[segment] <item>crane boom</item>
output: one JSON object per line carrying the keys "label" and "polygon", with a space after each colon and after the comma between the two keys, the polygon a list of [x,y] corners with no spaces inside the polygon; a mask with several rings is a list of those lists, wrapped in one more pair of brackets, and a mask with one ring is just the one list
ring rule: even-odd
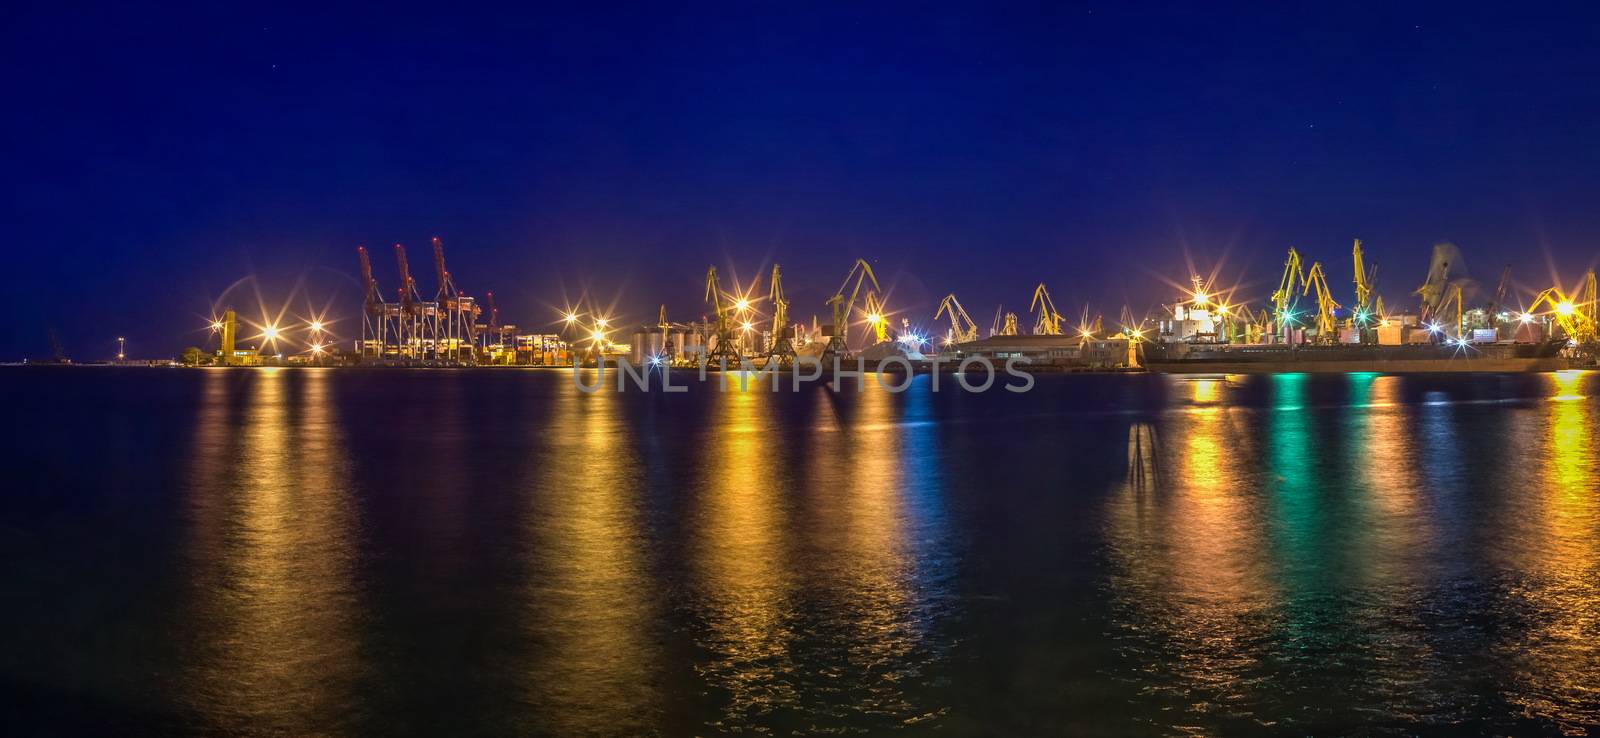
{"label": "crane boom", "polygon": [[406,253],[402,244],[396,244],[395,249],[401,282],[400,293],[402,306],[407,313],[416,311],[416,302],[420,301],[420,297],[417,292],[415,283],[410,273]]}
{"label": "crane boom", "polygon": [[382,296],[374,277],[368,252],[363,245],[357,247],[365,293],[364,300],[365,307],[368,313],[382,313]]}
{"label": "crane boom", "polygon": [[438,287],[436,300],[443,302],[450,298],[454,297],[454,289],[445,265],[444,254],[441,240],[434,236],[432,243],[434,262]]}

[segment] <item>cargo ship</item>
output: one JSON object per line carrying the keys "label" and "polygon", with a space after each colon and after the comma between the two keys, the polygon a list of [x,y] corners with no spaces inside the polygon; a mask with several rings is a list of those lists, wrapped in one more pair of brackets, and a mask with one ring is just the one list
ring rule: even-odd
{"label": "cargo ship", "polygon": [[1325,345],[1166,343],[1154,342],[1143,345],[1143,365],[1150,371],[1171,373],[1380,372],[1528,372],[1553,371],[1569,368],[1573,362],[1562,353],[1567,344],[1562,338],[1538,343],[1518,343],[1378,345]]}

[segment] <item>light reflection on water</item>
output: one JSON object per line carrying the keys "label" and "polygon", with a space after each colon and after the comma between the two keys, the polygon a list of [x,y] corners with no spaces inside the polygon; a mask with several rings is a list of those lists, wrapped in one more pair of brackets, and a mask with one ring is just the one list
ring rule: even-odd
{"label": "light reflection on water", "polygon": [[226,372],[206,372],[189,502],[192,527],[188,558],[193,600],[187,620],[198,631],[181,676],[180,695],[199,711],[208,730],[305,733],[350,729],[358,715],[357,681],[362,675],[361,602],[354,571],[359,536],[338,423],[332,418],[332,384],[326,371],[310,371],[291,397],[283,373],[264,371],[244,386]]}
{"label": "light reflection on water", "polygon": [[560,428],[533,427],[548,451],[531,459],[525,476],[534,486],[525,524],[529,543],[525,621],[530,633],[528,676],[520,687],[538,720],[554,734],[582,735],[603,724],[620,733],[642,732],[662,720],[662,696],[658,687],[660,659],[651,623],[660,616],[650,598],[646,557],[648,544],[642,529],[642,483],[639,460],[627,441],[631,429],[618,418],[614,394],[556,394],[553,414],[564,419]]}
{"label": "light reflection on water", "polygon": [[720,716],[712,725],[733,729],[771,718],[773,711],[796,703],[796,662],[792,650],[794,635],[792,620],[797,583],[791,547],[802,543],[791,537],[784,481],[791,471],[780,444],[773,442],[769,404],[759,388],[727,394],[713,420],[712,447],[703,467],[698,506],[693,510],[693,561],[702,632],[700,644],[706,655],[695,667],[708,686],[722,693]]}
{"label": "light reflection on water", "polygon": [[1551,719],[1573,731],[1600,724],[1600,555],[1600,453],[1594,431],[1595,403],[1582,401],[1596,393],[1593,374],[1564,372],[1549,375],[1552,397],[1530,464],[1542,470],[1542,484],[1530,486],[1522,499],[1523,533],[1528,544],[1520,548],[1521,555],[1510,558],[1513,579],[1509,594],[1526,619],[1526,628],[1501,645],[1506,656],[1516,666],[1505,697],[1532,715]]}
{"label": "light reflection on water", "polygon": [[[1405,394],[1406,377],[1348,374],[1345,400],[1310,399],[1306,375],[1171,380],[1172,403],[1153,425],[1133,424],[1127,437],[1127,478],[1107,499],[1105,515],[1113,634],[1127,663],[1107,673],[1138,685],[1155,726],[1186,733],[1262,730],[1407,733],[1421,726],[1457,726],[1472,732],[1537,732],[1539,726],[1587,735],[1600,715],[1600,511],[1593,374],[1565,373],[1548,376],[1549,388],[1502,409],[1486,410],[1482,397],[1458,402],[1442,390]],[[1258,399],[1231,407],[1227,394],[1235,388]]]}
{"label": "light reflection on water", "polygon": [[[28,539],[52,542],[0,566],[67,571],[130,500],[172,516],[144,513],[151,555],[118,564],[135,585],[81,596],[64,586],[9,612],[5,656],[6,677],[25,684],[37,652],[64,664],[108,665],[83,691],[122,683],[123,674],[157,674],[147,692],[98,694],[107,711],[141,698],[198,733],[838,734],[907,729],[953,735],[1008,733],[1375,734],[1592,732],[1600,702],[1600,525],[1597,374],[1449,377],[1408,376],[1043,377],[1031,396],[930,394],[922,377],[910,392],[772,393],[759,381],[746,392],[657,395],[578,394],[561,374],[532,372],[197,371],[168,375],[199,400],[168,425],[180,439],[167,486],[134,475],[120,488],[77,487],[66,469],[49,474],[83,515]],[[118,385],[76,408],[71,385],[19,394],[18,423],[89,412],[160,413],[163,408]],[[117,631],[145,633],[156,645],[141,649],[98,648],[42,612],[67,622],[128,621]],[[117,437],[88,428],[75,434],[85,458],[109,458]]]}

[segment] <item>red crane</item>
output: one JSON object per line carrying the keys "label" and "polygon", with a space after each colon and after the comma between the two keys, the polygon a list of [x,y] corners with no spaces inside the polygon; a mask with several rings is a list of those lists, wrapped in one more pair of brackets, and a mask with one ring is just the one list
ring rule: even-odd
{"label": "red crane", "polygon": [[369,255],[364,246],[357,246],[365,292],[364,302],[366,311],[370,314],[382,314],[382,300],[380,291],[373,275]]}
{"label": "red crane", "polygon": [[400,293],[400,300],[404,311],[409,314],[415,312],[416,308],[415,303],[420,301],[420,297],[417,293],[415,282],[410,273],[406,254],[403,245],[396,243],[395,248],[401,282]]}

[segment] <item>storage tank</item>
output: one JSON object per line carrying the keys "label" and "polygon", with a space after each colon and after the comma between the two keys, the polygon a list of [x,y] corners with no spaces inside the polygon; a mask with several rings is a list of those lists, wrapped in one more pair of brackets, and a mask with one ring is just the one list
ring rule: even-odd
{"label": "storage tank", "polygon": [[643,366],[652,358],[662,355],[664,351],[664,338],[662,333],[658,330],[643,329],[634,333],[631,341],[630,362],[635,366]]}

